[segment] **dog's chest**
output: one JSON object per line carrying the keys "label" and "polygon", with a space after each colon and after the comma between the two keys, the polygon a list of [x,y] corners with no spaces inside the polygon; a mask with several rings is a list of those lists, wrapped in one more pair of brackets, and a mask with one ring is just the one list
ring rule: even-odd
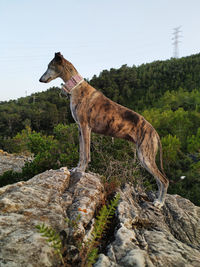
{"label": "dog's chest", "polygon": [[72,115],[72,116],[76,123],[79,123],[78,109],[80,109],[81,103],[81,99],[75,95],[76,96],[71,95],[70,98],[70,108]]}
{"label": "dog's chest", "polygon": [[74,100],[70,98],[70,108],[72,115],[73,118],[77,123],[78,121],[76,110],[77,105],[74,103],[73,102],[72,100]]}

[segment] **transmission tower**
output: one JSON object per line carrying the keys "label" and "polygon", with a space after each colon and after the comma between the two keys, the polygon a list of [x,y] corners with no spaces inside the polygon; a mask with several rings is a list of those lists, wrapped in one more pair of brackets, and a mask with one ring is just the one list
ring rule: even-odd
{"label": "transmission tower", "polygon": [[179,57],[179,53],[178,44],[180,43],[179,38],[183,36],[180,35],[181,29],[180,31],[181,26],[174,28],[174,32],[173,33],[174,37],[171,39],[175,41],[173,42],[174,50],[173,56],[174,58],[178,58]]}

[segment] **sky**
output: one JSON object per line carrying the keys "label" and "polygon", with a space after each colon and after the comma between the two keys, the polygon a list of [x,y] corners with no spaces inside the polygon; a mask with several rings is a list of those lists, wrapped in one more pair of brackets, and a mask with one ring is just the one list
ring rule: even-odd
{"label": "sky", "polygon": [[63,81],[59,78],[47,84],[40,83],[39,79],[46,70],[48,64],[54,56],[54,52],[61,52],[65,58],[72,62],[81,75],[85,78],[91,79],[95,75],[99,75],[102,70],[113,68],[118,68],[125,64],[129,66],[139,65],[157,60],[167,60],[173,56],[173,36],[174,28],[181,26],[179,49],[179,57],[187,56],[200,52],[200,36],[199,32],[200,26],[200,0],[72,0],[0,0],[0,101],[15,99],[38,92],[44,91],[53,86],[60,86]]}

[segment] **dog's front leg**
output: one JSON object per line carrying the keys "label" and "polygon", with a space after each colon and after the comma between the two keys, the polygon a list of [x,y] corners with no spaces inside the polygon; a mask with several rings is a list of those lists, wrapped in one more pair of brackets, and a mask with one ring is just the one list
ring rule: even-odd
{"label": "dog's front leg", "polygon": [[78,166],[75,168],[71,170],[73,171],[82,171],[84,172],[87,166],[89,161],[90,161],[90,142],[91,130],[88,125],[79,125],[79,148],[80,152],[79,154],[80,156]]}
{"label": "dog's front leg", "polygon": [[90,127],[86,124],[87,125],[82,126],[82,133],[83,149],[83,165],[81,167],[84,172],[87,167],[88,163],[90,160],[90,141],[91,131]]}
{"label": "dog's front leg", "polygon": [[82,167],[84,159],[83,154],[83,149],[84,151],[83,144],[83,140],[81,127],[82,126],[78,125],[79,135],[79,162],[77,168],[80,168],[81,165]]}

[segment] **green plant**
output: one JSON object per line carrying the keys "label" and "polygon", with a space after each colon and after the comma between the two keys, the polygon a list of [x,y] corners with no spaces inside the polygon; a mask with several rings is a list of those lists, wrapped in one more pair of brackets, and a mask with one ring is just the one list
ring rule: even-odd
{"label": "green plant", "polygon": [[163,157],[166,165],[170,165],[170,163],[172,163],[178,160],[178,154],[180,150],[181,144],[180,140],[179,139],[176,135],[174,136],[170,135],[165,136],[161,139],[163,148]]}
{"label": "green plant", "polygon": [[98,250],[97,246],[98,246],[100,242],[99,242],[102,237],[102,236],[109,224],[111,219],[114,215],[119,202],[120,196],[118,192],[112,201],[110,203],[108,206],[104,205],[101,209],[97,218],[95,221],[93,230],[91,234],[91,238],[85,242],[84,259],[82,262],[82,266],[85,266],[90,267],[95,262],[98,257]]}
{"label": "green plant", "polygon": [[54,249],[55,254],[57,254],[60,258],[63,264],[64,264],[64,261],[62,255],[62,242],[58,233],[52,228],[48,226],[47,227],[44,223],[41,225],[36,225],[36,227],[41,234],[42,236],[47,238],[46,242]]}
{"label": "green plant", "polygon": [[111,137],[107,136],[101,136],[96,134],[92,134],[91,151],[91,162],[89,168],[92,172],[98,173],[106,178],[106,182],[113,181],[119,184],[123,184],[128,181],[129,182],[133,182],[136,169],[139,167],[136,161],[136,150],[134,144],[125,140]]}
{"label": "green plant", "polygon": [[197,134],[195,135],[189,136],[187,139],[187,149],[190,153],[194,153],[200,151],[200,126],[197,130]]}
{"label": "green plant", "polygon": [[81,218],[81,216],[79,213],[76,218],[73,220],[68,219],[70,218],[65,218],[65,220],[68,226],[73,228],[76,229],[78,228],[78,224]]}

